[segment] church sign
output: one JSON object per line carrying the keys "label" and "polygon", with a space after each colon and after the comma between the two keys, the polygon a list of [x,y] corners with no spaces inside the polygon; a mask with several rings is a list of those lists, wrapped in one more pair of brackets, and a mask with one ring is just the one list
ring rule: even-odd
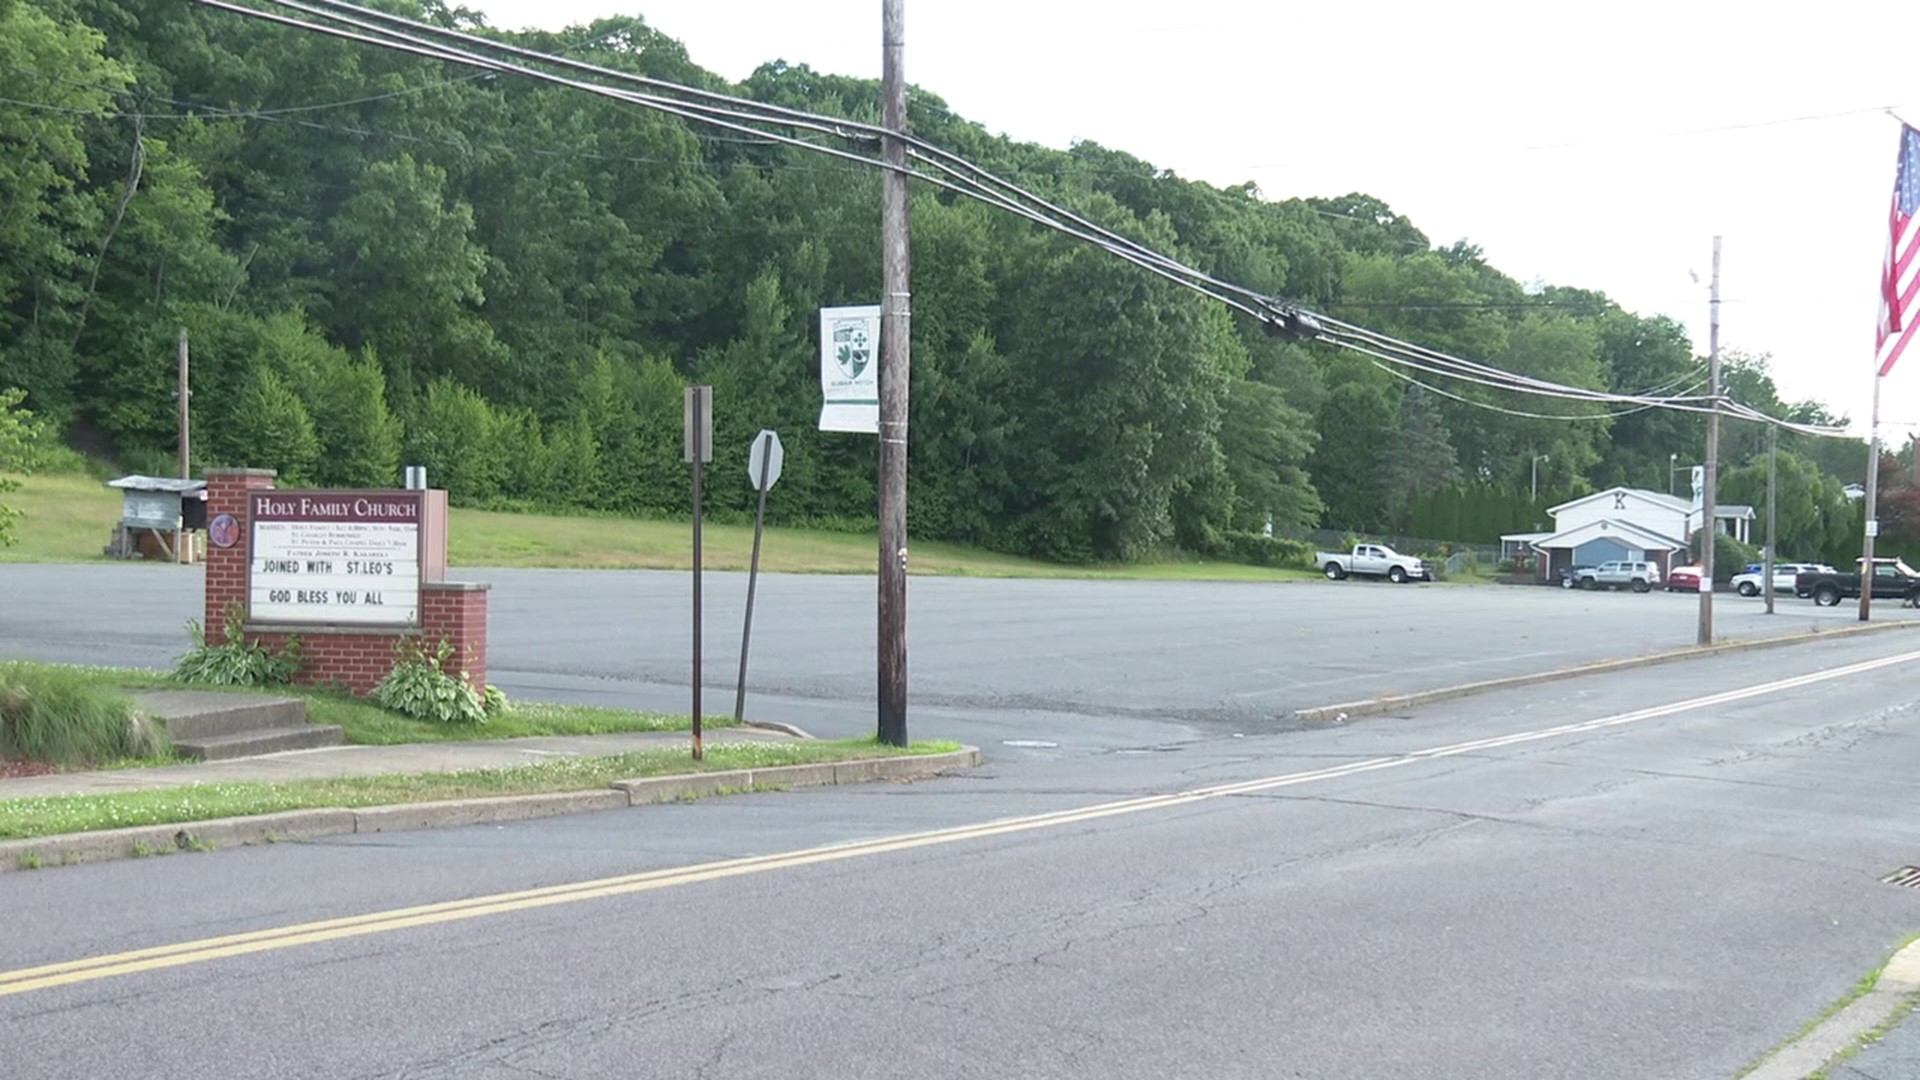
{"label": "church sign", "polygon": [[421,620],[422,523],[426,510],[423,491],[311,491],[267,489],[248,493],[251,552],[248,583],[249,621],[261,623],[369,626],[418,626]]}

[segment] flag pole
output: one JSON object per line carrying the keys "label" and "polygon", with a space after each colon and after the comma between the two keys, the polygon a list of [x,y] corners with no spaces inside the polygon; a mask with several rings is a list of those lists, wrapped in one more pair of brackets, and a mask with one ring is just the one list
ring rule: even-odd
{"label": "flag pole", "polygon": [[1881,317],[1876,339],[1863,542],[1859,620],[1869,620],[1875,540],[1878,532],[1877,493],[1880,458],[1880,385],[1913,338],[1917,324],[1914,296],[1920,285],[1914,278],[1915,255],[1920,253],[1920,188],[1920,131],[1903,120],[1890,213],[1891,230],[1881,284],[1882,296]]}
{"label": "flag pole", "polygon": [[1865,495],[1865,522],[1862,563],[1860,569],[1860,588],[1859,621],[1868,621],[1870,614],[1874,550],[1877,531],[1877,489],[1880,453],[1879,414],[1882,375],[1876,363],[1874,371],[1870,428],[1869,457]]}

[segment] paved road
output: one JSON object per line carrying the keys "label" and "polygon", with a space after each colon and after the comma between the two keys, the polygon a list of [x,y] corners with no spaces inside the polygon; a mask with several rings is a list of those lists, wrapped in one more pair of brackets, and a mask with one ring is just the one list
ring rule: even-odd
{"label": "paved road", "polygon": [[[1722,1080],[1815,1014],[1920,922],[1920,893],[1877,881],[1920,855],[1915,806],[1920,720],[1912,683],[1920,642],[1896,635],[1840,640],[1530,688],[1331,729],[1209,736],[1162,752],[1096,754],[1002,747],[974,775],[922,784],[760,795],[487,828],[381,835],[0,876],[0,1017],[11,1080],[51,1077],[969,1077],[1664,1078]],[[18,992],[20,968],[300,924],[307,929],[169,967],[83,969],[62,984]],[[470,906],[400,921],[307,925],[458,899]],[[957,836],[928,831],[1090,807],[1107,808]],[[1115,801],[1210,788],[1214,794],[1116,806]],[[502,893],[600,882],[543,897]],[[894,844],[817,849],[912,834]]]}
{"label": "paved road", "polygon": [[[1690,645],[1695,641],[1697,596],[1678,594],[1581,593],[1549,588],[1401,586],[1356,581],[1283,585],[915,578],[910,586],[913,731],[993,745],[1005,739],[1044,739],[1101,750],[1281,729],[1298,708]],[[512,696],[685,712],[689,695],[689,576],[663,572],[488,570],[462,574],[491,582],[489,676]],[[0,656],[165,666],[185,648],[184,623],[201,612],[199,569],[149,565],[0,566]],[[761,583],[752,651],[750,714],[837,736],[870,733],[873,727],[874,587],[871,578],[769,575]],[[709,712],[730,711],[746,581],[739,574],[708,577],[705,679]],[[1783,598],[1770,618],[1756,599],[1718,598],[1716,628],[1725,640],[1855,625],[1854,611]],[[1876,619],[1909,619],[1920,613],[1883,603]]]}

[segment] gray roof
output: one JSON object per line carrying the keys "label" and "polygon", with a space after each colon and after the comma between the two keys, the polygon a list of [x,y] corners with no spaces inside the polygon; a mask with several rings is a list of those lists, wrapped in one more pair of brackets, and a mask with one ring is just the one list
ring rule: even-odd
{"label": "gray roof", "polygon": [[1673,509],[1683,511],[1691,511],[1691,502],[1666,493],[1643,489],[1630,489],[1634,493],[1649,500],[1666,505]]}
{"label": "gray roof", "polygon": [[131,475],[107,482],[106,486],[116,489],[179,493],[184,494],[202,491],[206,486],[206,482],[202,480],[154,477],[141,475]]}
{"label": "gray roof", "polygon": [[1757,515],[1754,507],[1742,504],[1721,504],[1716,506],[1716,518],[1754,519]]}

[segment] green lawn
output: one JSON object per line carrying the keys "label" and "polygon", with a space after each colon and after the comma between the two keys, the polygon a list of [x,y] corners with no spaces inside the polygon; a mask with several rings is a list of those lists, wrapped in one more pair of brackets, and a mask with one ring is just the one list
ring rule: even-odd
{"label": "green lawn", "polygon": [[644,751],[611,756],[567,759],[526,766],[472,771],[269,783],[238,783],[99,795],[0,800],[0,838],[27,838],[143,825],[170,824],[315,808],[352,808],[468,798],[599,790],[621,779],[891,756],[943,753],[960,749],[957,743],[929,742],[898,749],[870,739],[810,742],[718,744],[707,748],[704,759],[695,762],[685,750]]}
{"label": "green lawn", "polygon": [[105,487],[100,481],[81,475],[39,475],[23,478],[21,489],[0,497],[9,505],[21,510],[24,516],[15,523],[16,545],[0,547],[0,562],[70,562],[104,559],[103,551],[120,516],[121,494]]}
{"label": "green lawn", "polygon": [[[389,711],[372,702],[325,691],[298,687],[243,689],[182,684],[160,671],[99,667],[86,668],[7,661],[0,669],[53,671],[84,676],[86,681],[104,690],[183,689],[228,693],[298,697],[306,701],[309,721],[340,726],[348,743],[375,745],[484,740],[547,735],[577,735],[688,730],[692,720],[688,715],[640,712],[589,706],[559,705],[531,702],[513,702],[481,725],[439,724],[412,719]],[[730,727],[733,722],[731,716],[707,716],[704,727]],[[129,764],[158,764],[164,761],[143,760]]]}
{"label": "green lawn", "polygon": [[[689,569],[692,564],[690,523],[607,517],[584,517],[453,509],[449,529],[449,562],[462,567]],[[7,498],[27,515],[17,526],[18,545],[0,549],[0,562],[75,562],[99,559],[119,514],[120,494],[85,476],[41,475],[24,478],[22,489]],[[910,548],[910,570],[922,575],[1092,579],[1278,581],[1315,579],[1316,572],[1196,560],[1091,567],[1055,564],[941,542],[917,541]],[[764,539],[761,566],[770,573],[873,574],[878,559],[875,535],[770,527]],[[749,567],[752,527],[709,523],[704,530],[704,567],[716,570],[744,570]]]}

